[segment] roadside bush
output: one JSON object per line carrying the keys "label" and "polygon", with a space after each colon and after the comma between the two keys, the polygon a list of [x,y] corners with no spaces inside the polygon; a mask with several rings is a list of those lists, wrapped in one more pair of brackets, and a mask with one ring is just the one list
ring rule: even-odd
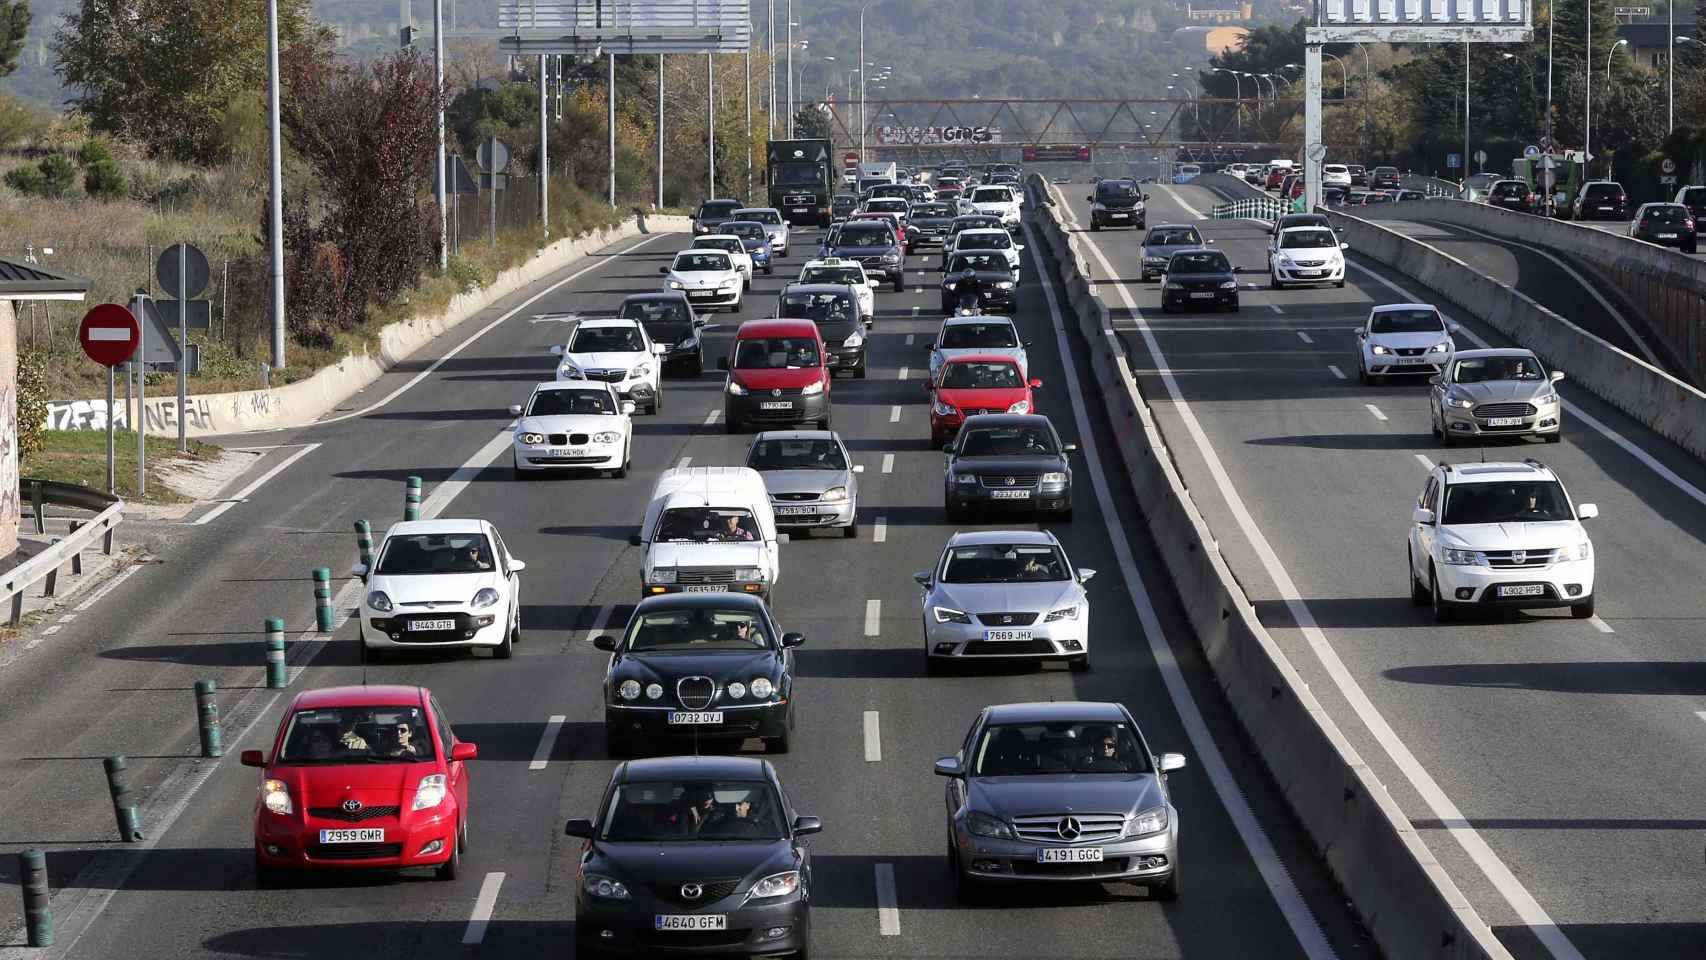
{"label": "roadside bush", "polygon": [[7,171],[4,177],[4,182],[10,187],[20,193],[31,195],[40,195],[43,191],[43,178],[39,169],[32,166],[24,166]]}
{"label": "roadside bush", "polygon": [[47,416],[47,401],[43,359],[38,353],[32,351],[19,353],[17,369],[17,401],[19,457],[24,459],[41,450],[43,445],[43,432]]}
{"label": "roadside bush", "polygon": [[76,180],[76,167],[70,159],[60,154],[52,154],[42,159],[38,166],[42,178],[40,194],[47,197],[61,197],[67,195],[72,189]]}
{"label": "roadside bush", "polygon": [[92,198],[108,201],[124,199],[128,194],[127,182],[116,161],[109,156],[89,164],[84,173],[84,189],[86,194]]}
{"label": "roadside bush", "polygon": [[79,163],[86,167],[93,166],[104,161],[110,161],[114,159],[111,153],[103,143],[98,140],[92,139],[85,142],[79,150],[77,155]]}

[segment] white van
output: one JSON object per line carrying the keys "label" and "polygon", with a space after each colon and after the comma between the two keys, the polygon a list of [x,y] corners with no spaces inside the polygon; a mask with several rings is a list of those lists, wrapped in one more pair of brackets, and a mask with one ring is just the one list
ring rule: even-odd
{"label": "white van", "polygon": [[788,534],[778,533],[769,496],[760,473],[747,467],[694,467],[664,471],[653,490],[640,531],[629,540],[631,545],[646,547],[641,575],[641,597],[678,592],[736,592],[756,595],[768,601],[779,574],[779,544],[788,541]]}

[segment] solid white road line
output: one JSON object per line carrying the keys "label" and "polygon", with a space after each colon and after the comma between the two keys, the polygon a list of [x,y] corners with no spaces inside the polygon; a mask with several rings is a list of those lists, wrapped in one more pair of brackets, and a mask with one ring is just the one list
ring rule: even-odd
{"label": "solid white road line", "polygon": [[1365,403],[1364,406],[1376,419],[1383,422],[1388,420],[1388,417],[1375,405],[1371,403]]}
{"label": "solid white road line", "polygon": [[886,542],[887,525],[887,521],[886,517],[876,517],[873,526],[873,542],[878,543]]}
{"label": "solid white road line", "polygon": [[1300,340],[1306,344],[1313,344],[1314,342],[1313,338],[1308,334],[1301,330],[1297,330],[1296,334]]}
{"label": "solid white road line", "polygon": [[529,765],[529,769],[534,771],[547,769],[548,761],[566,719],[566,715],[552,715],[549,719],[543,732],[541,740]]}
{"label": "solid white road line", "polygon": [[863,713],[864,753],[866,762],[880,762],[882,758],[879,719],[879,711],[870,710]]}
{"label": "solid white road line", "polygon": [[881,599],[868,599],[865,606],[864,633],[865,637],[878,637],[880,632]]}
{"label": "solid white road line", "polygon": [[[1270,303],[1268,306],[1270,310],[1277,314],[1283,314],[1284,310],[1279,305]],[[1255,284],[1251,284],[1246,286],[1249,289],[1255,289],[1257,288]]]}
{"label": "solid white road line", "polygon": [[421,503],[420,518],[424,520],[434,519],[457,496],[470,485],[479,473],[494,462],[501,453],[513,446],[513,435],[507,429],[494,436],[444,481],[433,487],[431,494]]}
{"label": "solid white road line", "polygon": [[241,501],[247,498],[266,483],[300,459],[320,447],[321,443],[310,443],[282,460],[253,481],[193,521],[193,525],[205,525],[218,517]]}
{"label": "solid white road line", "polygon": [[[1082,450],[1088,466],[1094,493],[1128,593],[1136,610],[1145,640],[1193,750],[1270,893],[1306,957],[1315,960],[1336,958],[1335,952],[1242,791],[1212,735],[1163,632],[1148,589],[1139,572],[1123,529],[1119,526],[1095,433],[1091,430],[1075,365],[1069,361],[1063,366]],[[1075,356],[1067,341],[1062,312],[1051,280],[1042,284],[1055,334],[1059,354],[1063,359]],[[1136,308],[1122,283],[1114,285],[1130,307]],[[1038,249],[1027,225],[1028,247]],[[1110,277],[1115,273],[1104,258],[1102,262]],[[1172,374],[1163,368],[1163,375],[1172,383]],[[1100,251],[1092,244],[1090,248],[1101,258]],[[1144,327],[1145,339],[1153,339]]]}
{"label": "solid white road line", "polygon": [[714,424],[722,412],[720,409],[713,409],[708,412],[703,424],[709,426]]}
{"label": "solid white road line", "polygon": [[902,408],[900,405],[892,405],[889,420],[890,423],[895,423],[899,422],[901,418]]}
{"label": "solid white road line", "polygon": [[1414,454],[1415,458],[1422,466],[1426,470],[1430,471],[1434,468],[1435,464],[1431,459],[1420,453]]}
{"label": "solid white road line", "polygon": [[693,459],[691,456],[686,456],[681,458],[677,465],[677,469],[686,469],[690,467]]}
{"label": "solid white road line", "polygon": [[895,455],[891,453],[885,453],[883,457],[881,465],[881,473],[886,474],[892,474],[895,460]]}
{"label": "solid white road line", "polygon": [[1347,378],[1343,371],[1336,365],[1330,364],[1329,363],[1328,368],[1335,377],[1340,380],[1346,380]]}
{"label": "solid white road line", "polygon": [[1596,615],[1596,616],[1589,618],[1589,623],[1598,631],[1605,634],[1614,634],[1615,630],[1605,621]]}
{"label": "solid white road line", "polygon": [[875,879],[878,907],[879,931],[882,936],[899,936],[901,932],[893,865],[889,863],[880,863],[875,866]]}
{"label": "solid white road line", "polygon": [[[1437,819],[1441,820],[1521,920],[1558,960],[1583,960],[1579,951],[1470,822],[1386,720],[1344,664],[1318,624],[1294,581],[1249,511],[1186,400],[1155,337],[1144,324],[1137,329],[1161,375],[1172,406],[1202,457],[1224,501],[1277,589],[1300,632],[1350,706]],[[1115,287],[1134,313],[1138,310],[1122,285]],[[1107,267],[1105,256],[1093,242],[1088,248]],[[1417,299],[1400,291],[1412,303]]]}
{"label": "solid white road line", "polygon": [[506,874],[502,872],[487,873],[482,883],[467,927],[461,941],[462,945],[478,945],[483,941],[489,922],[493,914],[500,889]]}
{"label": "solid white road line", "polygon": [[904,381],[908,378],[910,370],[908,366],[901,366],[898,371],[898,375],[897,379]]}

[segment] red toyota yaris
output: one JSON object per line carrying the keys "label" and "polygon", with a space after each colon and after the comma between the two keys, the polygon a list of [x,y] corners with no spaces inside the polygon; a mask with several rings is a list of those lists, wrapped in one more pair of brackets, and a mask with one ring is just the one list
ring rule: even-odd
{"label": "red toyota yaris", "polygon": [[953,357],[944,364],[936,380],[925,385],[932,396],[930,422],[932,446],[940,447],[953,440],[966,417],[979,414],[1027,414],[1036,412],[1032,390],[1042,387],[1041,379],[1026,379],[1013,357],[999,354],[982,355],[975,354]]}
{"label": "red toyota yaris", "polygon": [[299,694],[287,709],[270,750],[244,750],[240,762],[266,771],[257,795],[254,834],[257,881],[267,883],[283,870],[435,868],[439,880],[455,879],[466,843],[468,812],[468,763],[478,755],[475,743],[457,741],[442,709],[427,688],[396,685],[331,687]]}

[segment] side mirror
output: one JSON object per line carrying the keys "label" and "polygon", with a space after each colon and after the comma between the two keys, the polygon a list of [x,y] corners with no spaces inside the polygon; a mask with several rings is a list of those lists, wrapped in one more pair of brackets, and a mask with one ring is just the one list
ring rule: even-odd
{"label": "side mirror", "polygon": [[781,543],[789,543],[791,539],[790,535],[786,533],[778,533],[776,536],[776,542]]}
{"label": "side mirror", "polygon": [[1215,239],[1210,238],[1210,239],[1203,240],[1205,244],[1212,244],[1216,242]]}
{"label": "side mirror", "polygon": [[617,648],[617,643],[615,637],[608,635],[599,635],[593,639],[593,644],[596,649],[608,652],[615,652]]}
{"label": "side mirror", "polygon": [[240,760],[241,765],[251,767],[265,767],[265,761],[263,752],[258,749],[249,749],[241,751]]}
{"label": "side mirror", "polygon": [[1584,503],[1577,506],[1577,511],[1578,519],[1582,520],[1595,519],[1600,515],[1596,504],[1590,503]]}
{"label": "side mirror", "polygon": [[590,819],[582,818],[572,818],[566,822],[564,830],[566,836],[590,839],[593,835],[593,824]]}
{"label": "side mirror", "polygon": [[670,268],[666,266],[667,267],[660,267],[658,272],[661,274],[667,274],[670,270]]}
{"label": "side mirror", "polygon": [[1091,568],[1080,568],[1076,571],[1080,583],[1088,582],[1096,575],[1097,571]]}
{"label": "side mirror", "polygon": [[868,276],[866,281],[868,286],[873,287],[877,287],[881,285],[881,279],[874,276]]}
{"label": "side mirror", "polygon": [[509,415],[519,417],[522,413],[522,405],[518,404],[512,404],[508,406]]}
{"label": "side mirror", "polygon": [[1140,199],[1146,201],[1150,199],[1150,195],[1145,193],[1140,195]]}
{"label": "side mirror", "polygon": [[725,371],[729,370],[729,361],[727,357],[719,357],[717,364],[717,369]]}
{"label": "side mirror", "polygon": [[670,349],[666,346],[661,344],[654,344],[651,352],[656,356],[666,356]]}
{"label": "side mirror", "polygon": [[862,474],[865,469],[863,465],[855,465],[851,468],[851,472],[855,474]]}
{"label": "side mirror", "polygon": [[1062,445],[1063,452],[1075,452],[1079,449],[1079,445],[1073,442],[1067,442]]}
{"label": "side mirror", "polygon": [[692,326],[696,329],[701,329],[707,326],[709,322],[708,320],[701,318],[695,318],[692,322]]}
{"label": "side mirror", "polygon": [[793,824],[793,831],[796,836],[802,836],[820,833],[822,829],[822,824],[820,818],[813,816],[797,816]]}
{"label": "side mirror", "polygon": [[785,230],[791,229],[791,221],[785,220],[781,223]]}
{"label": "side mirror", "polygon": [[631,535],[628,542],[630,546],[641,546],[643,543],[642,535],[636,534]]}
{"label": "side mirror", "polygon": [[527,565],[524,561],[518,560],[512,557],[510,560],[510,567],[512,571],[518,573],[526,570]]}
{"label": "side mirror", "polygon": [[943,453],[948,454],[951,456],[953,451],[953,444],[951,443],[944,444],[941,449]]}
{"label": "side mirror", "polygon": [[1434,386],[1439,386],[1443,384],[1443,378],[1437,375],[1429,378],[1428,383]]}
{"label": "side mirror", "polygon": [[549,351],[552,355],[559,356],[563,355],[565,351],[564,346],[560,344],[552,345]]}
{"label": "side mirror", "polygon": [[922,386],[925,393],[930,393],[934,392],[936,388],[934,382],[927,380]]}
{"label": "side mirror", "polygon": [[804,634],[796,632],[788,632],[783,634],[781,641],[781,645],[785,648],[791,648],[798,647],[804,644],[806,638]]}
{"label": "side mirror", "polygon": [[478,757],[478,749],[477,744],[469,742],[457,742],[452,747],[450,757],[451,761],[472,761]]}
{"label": "side mirror", "polygon": [[1350,245],[1348,242],[1340,242],[1338,247],[1342,250],[1348,249]]}
{"label": "side mirror", "polygon": [[1563,371],[1555,370],[1550,372],[1550,380],[1555,383],[1565,379],[1565,374]]}
{"label": "side mirror", "polygon": [[1460,331],[1461,328],[1459,324],[1455,322],[1449,322],[1447,325],[1448,332],[1454,334]]}
{"label": "side mirror", "polygon": [[926,570],[914,573],[913,578],[918,585],[925,590],[930,590],[932,583],[932,574]]}
{"label": "side mirror", "polygon": [[1017,251],[1022,252],[1027,248],[1024,244],[1015,244],[1013,248]]}
{"label": "side mirror", "polygon": [[944,757],[934,761],[934,773],[939,776],[957,778],[963,776],[963,770],[961,762],[957,757]]}
{"label": "side mirror", "polygon": [[874,316],[868,316],[862,319],[865,329],[869,330],[874,328]]}
{"label": "side mirror", "polygon": [[1030,340],[1021,340],[1021,346],[1025,348],[1029,348],[1032,344]]}
{"label": "side mirror", "polygon": [[1040,378],[1032,378],[1029,382],[1029,386],[1034,389],[1043,387],[1043,383]]}
{"label": "side mirror", "polygon": [[1088,202],[1094,202],[1094,195],[1087,195],[1084,199]]}
{"label": "side mirror", "polygon": [[349,576],[361,579],[365,581],[369,573],[369,569],[366,564],[356,563],[351,566],[349,570]]}
{"label": "side mirror", "polygon": [[1184,768],[1187,764],[1186,758],[1182,754],[1176,753],[1165,753],[1160,756],[1158,764],[1160,771],[1164,773]]}
{"label": "side mirror", "polygon": [[633,401],[622,401],[620,405],[621,413],[628,415],[634,414],[637,408]]}
{"label": "side mirror", "polygon": [[1414,523],[1425,525],[1432,525],[1435,521],[1435,515],[1433,510],[1423,507],[1416,507],[1413,512],[1412,518]]}

